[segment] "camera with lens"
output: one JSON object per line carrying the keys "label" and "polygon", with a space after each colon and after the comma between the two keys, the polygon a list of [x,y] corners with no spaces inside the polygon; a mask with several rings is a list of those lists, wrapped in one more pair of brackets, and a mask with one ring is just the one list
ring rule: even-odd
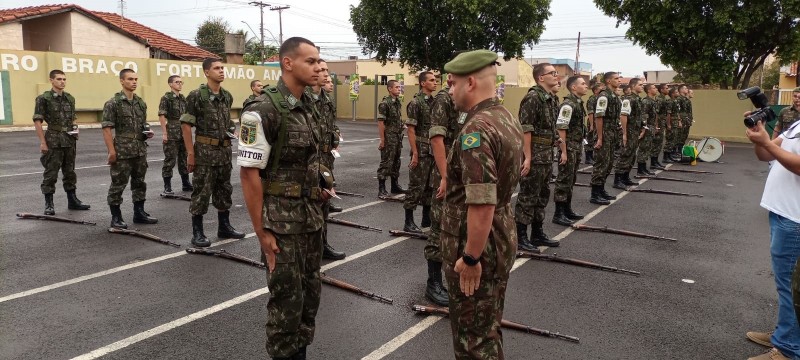
{"label": "camera with lens", "polygon": [[767,97],[758,86],[754,86],[741,91],[737,93],[737,97],[741,100],[750,99],[752,103],[757,109],[744,118],[744,123],[746,127],[751,128],[755,127],[759,121],[766,123],[774,119],[776,116],[774,112],[769,106],[769,101]]}

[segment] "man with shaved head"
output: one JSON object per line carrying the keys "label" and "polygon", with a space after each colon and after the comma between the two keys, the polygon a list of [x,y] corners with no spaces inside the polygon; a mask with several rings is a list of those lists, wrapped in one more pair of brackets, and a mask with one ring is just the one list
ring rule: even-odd
{"label": "man with shaved head", "polygon": [[455,357],[459,359],[503,359],[501,322],[508,277],[515,258],[517,245],[511,197],[519,181],[523,146],[521,125],[495,97],[495,87],[497,54],[488,50],[478,50],[459,54],[443,68],[451,77],[450,93],[455,107],[460,112],[459,121],[463,126],[457,135],[446,165],[446,186],[441,227],[441,249],[448,286],[450,317]]}

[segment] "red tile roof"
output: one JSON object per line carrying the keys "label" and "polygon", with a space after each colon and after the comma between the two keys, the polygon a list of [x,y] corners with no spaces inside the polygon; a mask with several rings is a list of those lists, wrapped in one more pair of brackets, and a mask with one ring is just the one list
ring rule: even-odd
{"label": "red tile roof", "polygon": [[210,57],[217,57],[215,54],[183,42],[151,28],[138,23],[127,18],[123,18],[118,14],[103,12],[91,11],[74,4],[56,4],[10,9],[0,9],[0,24],[7,22],[19,21],[34,17],[47,16],[70,11],[76,11],[96,20],[111,26],[115,30],[138,40],[150,46],[158,49],[184,60],[200,60]]}

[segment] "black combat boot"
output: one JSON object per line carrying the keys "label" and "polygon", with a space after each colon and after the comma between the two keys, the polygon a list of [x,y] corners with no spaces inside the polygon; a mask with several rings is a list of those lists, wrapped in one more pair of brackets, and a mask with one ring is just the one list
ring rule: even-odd
{"label": "black combat boot", "polygon": [[571,209],[572,196],[570,195],[567,200],[566,205],[564,211],[564,215],[569,219],[574,221],[583,219],[584,217],[585,216],[576,213]]}
{"label": "black combat boot", "polygon": [[392,177],[391,180],[391,185],[390,192],[393,194],[405,194],[407,193],[407,189],[402,188],[399,184],[398,179],[397,177]]}
{"label": "black combat boot", "polygon": [[428,267],[428,276],[425,297],[437,305],[442,306],[448,306],[448,298],[447,289],[444,287],[442,277],[442,262],[438,262],[429,260],[427,261]]}
{"label": "black combat boot", "polygon": [[173,194],[173,191],[171,185],[171,177],[163,177],[164,185],[164,193],[167,194]]}
{"label": "black combat boot", "polygon": [[556,202],[555,205],[555,211],[552,220],[553,223],[560,225],[566,226],[570,226],[575,222],[566,217],[565,213],[566,203]]}
{"label": "black combat boot", "polygon": [[646,163],[639,162],[638,164],[637,162],[637,171],[636,175],[639,176],[650,176],[649,173],[646,168]]}
{"label": "black combat boot", "polygon": [[138,201],[134,203],[134,212],[133,221],[134,223],[149,224],[156,224],[158,221],[158,219],[150,217],[150,215],[144,209],[144,201]]}
{"label": "black combat boot", "polygon": [[128,226],[122,218],[121,210],[119,205],[109,205],[112,217],[111,220],[110,227],[117,228],[126,229]]}
{"label": "black combat boot", "polygon": [[664,164],[672,163],[671,155],[669,151],[664,151],[663,158]]}
{"label": "black combat boot", "polygon": [[532,245],[537,246],[559,247],[560,243],[551,239],[544,233],[543,229],[542,224],[531,224],[531,237],[530,235]]}
{"label": "black combat boot", "polygon": [[540,253],[540,250],[536,247],[532,245],[528,237],[527,230],[527,225],[516,222],[517,233],[518,245],[518,250]]}
{"label": "black combat boot", "polygon": [[290,359],[293,360],[306,360],[307,358],[307,346],[302,346],[304,347],[299,348],[297,353],[293,355]]}
{"label": "black combat boot", "polygon": [[414,218],[413,220],[414,214],[414,210],[412,209],[405,209],[405,222],[403,230],[409,232],[415,232],[420,233],[422,232],[418,226],[415,223]]}
{"label": "black combat boot", "polygon": [[327,238],[323,241],[323,251],[322,258],[332,260],[340,260],[344,259],[347,255],[343,252],[337,251],[328,243]]}
{"label": "black combat boot", "polygon": [[431,219],[430,215],[431,211],[431,206],[427,205],[423,205],[421,225],[422,228],[429,228],[431,225]]}
{"label": "black combat boot", "polygon": [[624,174],[619,173],[615,173],[614,176],[614,180],[613,187],[618,189],[625,190],[627,185],[623,182],[623,178]]}
{"label": "black combat boot", "polygon": [[223,239],[241,239],[245,237],[244,233],[236,231],[237,230],[231,226],[229,218],[230,212],[227,210],[223,211],[218,211],[218,230],[217,237]]}
{"label": "black combat boot", "polygon": [[385,197],[389,196],[389,195],[386,189],[386,183],[385,185],[386,180],[384,179],[379,179],[379,197]]}
{"label": "black combat boot", "polygon": [[182,185],[182,190],[185,191],[193,191],[194,189],[192,184],[189,179],[189,175],[187,174],[183,175],[182,173],[181,177]]}
{"label": "black combat boot", "polygon": [[211,244],[204,234],[203,227],[203,215],[192,215],[192,226],[193,236],[191,242],[192,245],[196,247],[209,247]]}
{"label": "black combat boot", "polygon": [[601,196],[607,200],[616,200],[617,198],[617,196],[607,193],[604,187],[604,185],[601,185],[600,188],[600,192]]}
{"label": "black combat boot", "polygon": [[590,201],[592,203],[600,205],[607,205],[611,204],[609,200],[602,196],[601,187],[600,185],[592,185]]}
{"label": "black combat boot", "polygon": [[593,165],[594,162],[593,157],[593,150],[589,150],[585,151],[585,164],[589,165]]}
{"label": "black combat boot", "polygon": [[53,193],[48,193],[50,194],[44,194],[45,200],[45,206],[44,215],[55,215],[53,199]]}
{"label": "black combat boot", "polygon": [[66,191],[68,202],[68,209],[75,210],[89,210],[91,205],[83,204],[81,200],[78,199],[76,195],[75,190],[69,190],[71,191]]}
{"label": "black combat boot", "polygon": [[653,156],[649,159],[651,159],[651,166],[650,164],[651,169],[656,170],[663,170],[665,169],[664,165],[663,165],[658,161],[658,157],[657,156]]}
{"label": "black combat boot", "polygon": [[622,182],[627,186],[634,186],[641,185],[637,182],[633,181],[630,177],[630,170],[622,174]]}
{"label": "black combat boot", "polygon": [[343,210],[343,208],[337,206],[331,203],[329,203],[329,212],[331,213],[342,212]]}

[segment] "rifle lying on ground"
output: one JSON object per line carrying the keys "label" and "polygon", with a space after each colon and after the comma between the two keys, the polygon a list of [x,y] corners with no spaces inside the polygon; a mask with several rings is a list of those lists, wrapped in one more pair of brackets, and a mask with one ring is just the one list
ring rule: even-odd
{"label": "rifle lying on ground", "polygon": [[708,171],[701,170],[697,170],[679,169],[668,168],[663,171],[680,172],[686,173],[705,174],[723,174],[722,172]]}
{"label": "rifle lying on ground", "polygon": [[186,196],[182,195],[174,194],[169,194],[161,193],[160,196],[166,199],[174,199],[187,201],[191,201],[191,197]]}
{"label": "rifle lying on ground", "polygon": [[401,203],[405,201],[405,194],[398,194],[400,195],[388,196],[379,196],[378,198],[381,200],[393,202],[401,202]]}
{"label": "rifle lying on ground", "polygon": [[337,279],[330,277],[323,273],[321,273],[320,278],[322,282],[363,296],[389,304],[393,304],[393,300],[389,298],[364,290],[353,285]]}
{"label": "rifle lying on ground", "polygon": [[336,190],[336,194],[341,195],[347,196],[358,197],[364,198],[365,196],[366,195],[355,193],[342,191]]}
{"label": "rifle lying on ground", "polygon": [[591,185],[589,184],[584,183],[580,183],[576,182],[575,184],[574,182],[574,186],[583,187],[591,187]]}
{"label": "rifle lying on ground", "polygon": [[584,174],[592,174],[592,172],[587,170],[577,170],[577,173]]}
{"label": "rifle lying on ground", "polygon": [[703,183],[701,182],[703,181],[682,179],[669,177],[649,176],[643,176],[635,175],[637,176],[633,176],[637,179],[648,179],[653,180],[672,181],[679,182],[698,183]]}
{"label": "rifle lying on ground", "polygon": [[21,219],[28,219],[47,220],[70,223],[78,224],[91,225],[96,225],[96,223],[87,221],[80,220],[76,220],[54,216],[49,215],[45,215],[26,213],[17,213],[16,216]]}
{"label": "rifle lying on ground", "polygon": [[418,239],[427,240],[429,236],[423,233],[411,232],[400,230],[391,230],[388,232],[392,235],[397,236],[405,236]]}
{"label": "rifle lying on ground", "polygon": [[[576,337],[540,329],[503,319],[501,321],[501,326],[507,328],[525,332],[541,336],[555,338],[577,343],[581,340],[577,337]],[[422,313],[436,315],[449,316],[449,308],[426,305],[412,305],[412,310]]]}
{"label": "rifle lying on ground", "polygon": [[125,229],[109,227],[108,232],[116,234],[130,235],[149,240],[175,247],[181,247],[181,245],[162,239],[155,235],[149,233],[143,232],[137,230]]}
{"label": "rifle lying on ground", "polygon": [[382,232],[382,229],[377,228],[359,224],[352,222],[344,220],[331,217],[330,217],[325,221],[329,223],[330,223],[358,228],[364,230],[379,232]]}
{"label": "rifle lying on ground", "polygon": [[626,191],[633,192],[651,193],[658,194],[663,194],[681,196],[693,197],[697,197],[702,198],[703,196],[704,195],[687,193],[668,191],[664,190],[646,189],[630,189]]}
{"label": "rifle lying on ground", "polygon": [[190,248],[186,248],[186,252],[192,254],[199,254],[203,255],[214,256],[239,262],[256,267],[261,269],[265,269],[267,268],[265,264],[261,262],[254,260],[250,259],[246,257],[231,253],[223,249]]}
{"label": "rifle lying on ground", "polygon": [[637,276],[641,276],[641,273],[637,271],[628,270],[610,266],[603,265],[583,260],[561,257],[556,254],[540,254],[527,251],[518,251],[517,256],[538,260],[558,262],[566,264],[601,270],[626,274]]}
{"label": "rifle lying on ground", "polygon": [[677,239],[655,235],[641,233],[625,230],[610,228],[606,227],[608,226],[601,227],[583,224],[575,224],[571,225],[572,229],[577,230],[584,231],[601,232],[642,238],[665,241],[677,241]]}

